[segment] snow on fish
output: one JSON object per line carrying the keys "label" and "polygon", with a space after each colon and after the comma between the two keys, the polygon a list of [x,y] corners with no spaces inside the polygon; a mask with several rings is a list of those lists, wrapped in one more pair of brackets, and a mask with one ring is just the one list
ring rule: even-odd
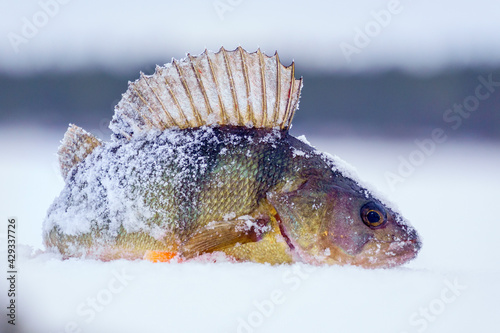
{"label": "snow on fish", "polygon": [[232,260],[275,264],[299,262],[334,265],[350,264],[369,268],[398,266],[414,258],[422,246],[417,233],[398,212],[363,186],[342,162],[316,150],[305,141],[291,136],[288,131],[299,102],[303,79],[295,79],[293,62],[289,67],[282,65],[277,54],[270,57],[259,52],[249,53],[239,47],[235,51],[204,52],[157,68],[152,76],[141,75],[139,79],[131,83],[116,108],[110,127],[113,132],[111,142],[102,142],[76,125],[70,125],[58,151],[65,187],[49,209],[42,230],[47,249],[61,253],[64,258],[83,257],[107,260],[122,258],[158,261],[185,261],[220,252]]}

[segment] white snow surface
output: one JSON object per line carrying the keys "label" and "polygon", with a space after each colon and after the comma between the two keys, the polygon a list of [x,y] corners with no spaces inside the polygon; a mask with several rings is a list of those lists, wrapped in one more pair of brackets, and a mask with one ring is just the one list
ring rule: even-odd
{"label": "white snow surface", "polygon": [[401,157],[406,158],[418,147],[410,140],[308,137],[309,141],[319,149],[341,157],[357,168],[360,178],[367,180],[397,204],[403,214],[419,232],[423,239],[423,247],[416,260],[400,268],[369,270],[352,267],[317,267],[301,264],[276,266],[218,261],[161,264],[122,260],[107,262],[78,259],[62,260],[56,255],[42,252],[41,238],[42,222],[48,207],[63,187],[55,153],[62,133],[46,132],[36,128],[0,128],[0,194],[2,226],[0,230],[0,255],[3,259],[2,270],[6,272],[6,226],[8,217],[17,216],[17,261],[18,265],[16,305],[17,316],[15,328],[6,324],[7,280],[0,278],[1,332],[320,332],[493,332],[497,330],[497,318],[500,311],[500,267],[498,257],[500,227],[495,207],[498,203],[500,148],[497,143],[449,140],[441,145],[401,183],[391,187],[385,179],[385,172],[397,172]]}

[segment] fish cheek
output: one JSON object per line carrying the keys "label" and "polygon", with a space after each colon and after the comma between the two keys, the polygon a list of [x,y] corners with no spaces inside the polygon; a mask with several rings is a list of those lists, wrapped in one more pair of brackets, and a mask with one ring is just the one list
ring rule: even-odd
{"label": "fish cheek", "polygon": [[328,236],[324,238],[324,246],[328,248],[328,245],[339,248],[341,251],[350,256],[354,256],[362,252],[366,244],[372,240],[374,236],[372,231],[367,229],[364,225],[360,226],[358,221],[354,218],[350,216],[344,216],[341,214],[335,217],[333,221],[329,220],[327,224],[327,230],[323,234]]}
{"label": "fish cheek", "polygon": [[324,195],[306,190],[298,190],[291,192],[278,192],[268,193],[268,200],[273,205],[280,217],[282,231],[291,239],[294,244],[307,251],[317,246],[317,241],[320,228],[324,219],[325,211],[323,206],[324,202]]}
{"label": "fish cheek", "polygon": [[[362,252],[364,247],[373,237],[373,231],[362,222],[358,211],[364,199],[358,198],[351,190],[323,182],[319,182],[310,179],[306,182],[301,184],[298,189],[270,193],[268,199],[280,216],[284,231],[294,244],[313,255],[325,256],[337,262],[350,262],[354,256]],[[284,189],[294,188],[292,186],[285,186]]]}
{"label": "fish cheek", "polygon": [[329,212],[325,215],[326,219],[323,226],[321,234],[321,242],[323,247],[328,248],[332,254],[346,256],[345,260],[350,256],[354,256],[362,252],[366,244],[374,238],[374,232],[362,222],[359,216],[359,208],[360,204],[356,198],[353,198],[351,194],[341,189],[339,189],[329,194]]}

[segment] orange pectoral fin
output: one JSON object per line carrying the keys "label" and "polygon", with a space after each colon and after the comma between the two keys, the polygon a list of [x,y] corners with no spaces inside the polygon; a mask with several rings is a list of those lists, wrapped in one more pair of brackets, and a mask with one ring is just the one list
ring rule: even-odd
{"label": "orange pectoral fin", "polygon": [[[170,262],[173,258],[177,256],[177,253],[175,252],[156,251],[152,251],[148,250],[144,255],[143,259],[146,260],[150,261],[154,263],[159,262]],[[183,261],[179,258],[178,257],[178,262],[182,262]]]}

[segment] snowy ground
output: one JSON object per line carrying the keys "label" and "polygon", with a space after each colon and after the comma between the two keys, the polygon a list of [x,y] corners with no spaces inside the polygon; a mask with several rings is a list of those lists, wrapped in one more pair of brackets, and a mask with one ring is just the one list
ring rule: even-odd
{"label": "snowy ground", "polygon": [[[451,137],[444,143],[436,144],[432,153],[424,156],[412,140],[307,138],[316,147],[337,155],[356,167],[361,177],[376,186],[394,202],[422,235],[424,244],[418,258],[404,267],[388,270],[366,270],[350,267],[315,267],[300,265],[274,267],[265,265],[220,263],[155,264],[139,261],[118,261],[105,263],[88,260],[60,260],[52,255],[30,253],[41,248],[41,225],[46,209],[63,186],[54,154],[63,133],[48,132],[33,128],[0,128],[0,210],[2,222],[0,232],[2,270],[6,272],[6,217],[15,216],[18,220],[18,276],[16,306],[16,332],[350,332],[495,332],[500,311],[500,268],[498,256],[500,227],[498,214],[500,149],[499,144],[476,141],[454,141]],[[1,278],[1,332],[5,331],[7,297],[6,278]],[[418,162],[413,171],[401,169],[401,158]],[[386,179],[387,171],[399,176],[403,181],[391,186]]]}

